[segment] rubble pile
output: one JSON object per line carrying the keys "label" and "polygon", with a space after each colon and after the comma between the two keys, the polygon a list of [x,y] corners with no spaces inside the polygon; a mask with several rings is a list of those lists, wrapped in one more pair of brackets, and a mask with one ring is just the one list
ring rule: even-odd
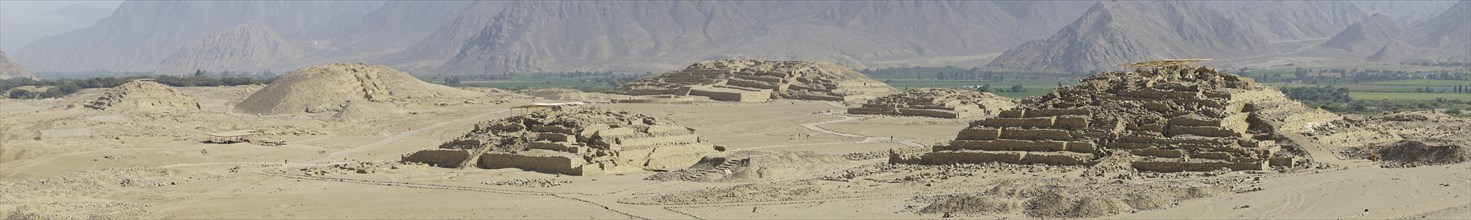
{"label": "rubble pile", "polygon": [[433,148],[404,155],[401,161],[431,164],[443,167],[476,167],[489,169],[514,168],[539,172],[579,175],[588,175],[631,172],[646,170],[668,170],[685,168],[697,162],[704,154],[716,152],[716,147],[708,143],[691,129],[666,120],[629,112],[608,110],[595,107],[579,107],[566,106],[536,111],[526,115],[479,123],[466,135]]}
{"label": "rubble pile", "polygon": [[898,92],[897,90],[884,83],[872,79],[858,72],[843,66],[827,62],[799,61],[770,61],[733,59],[731,60],[704,61],[693,64],[683,70],[661,74],[640,79],[619,88],[616,93],[631,95],[663,95],[702,96],[719,101],[752,102],[762,102],[772,99],[786,99],[848,101],[869,99]]}
{"label": "rubble pile", "polygon": [[869,101],[861,107],[848,109],[848,113],[854,114],[894,115],[948,118],[979,118],[993,116],[1003,110],[1013,108],[1015,103],[1014,99],[999,96],[989,93],[962,89],[922,88],[882,97]]}

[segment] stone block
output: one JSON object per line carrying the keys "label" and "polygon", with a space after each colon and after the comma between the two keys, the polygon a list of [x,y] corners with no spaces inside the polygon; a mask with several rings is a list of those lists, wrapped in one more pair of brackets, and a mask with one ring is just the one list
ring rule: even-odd
{"label": "stone block", "polygon": [[1092,113],[1091,110],[1085,109],[1034,109],[1023,112],[1024,117],[1032,118],[1039,117],[1067,116],[1076,116],[1091,117]]}
{"label": "stone block", "polygon": [[996,162],[1017,164],[1021,162],[1024,152],[1004,151],[955,151],[933,152],[922,155],[923,164],[939,165],[946,164],[975,164],[992,162]]}
{"label": "stone block", "polygon": [[980,121],[981,125],[995,127],[1049,127],[1053,126],[1055,119],[1054,117],[1044,117],[1042,118],[990,118]]}
{"label": "stone block", "polygon": [[1020,162],[1022,164],[1039,164],[1062,165],[1088,165],[1094,163],[1094,155],[1092,154],[1069,152],[1026,152],[1023,156]]}
{"label": "stone block", "polygon": [[1074,140],[1070,132],[1062,130],[1050,129],[1004,129],[1001,133],[1001,138],[1005,139],[1028,140],[1058,140],[1067,141]]}
{"label": "stone block", "polygon": [[1023,109],[1019,109],[1015,110],[1005,110],[998,113],[997,117],[1002,118],[1023,118],[1027,110]]}
{"label": "stone block", "polygon": [[1069,130],[1084,129],[1091,125],[1089,123],[1090,119],[1086,116],[1066,115],[1064,116],[1058,116],[1055,121],[1053,128],[1064,129]]}
{"label": "stone block", "polygon": [[1056,141],[1036,141],[1014,140],[954,140],[947,145],[940,146],[936,146],[935,150],[978,150],[1001,151],[1040,151],[1044,152],[1055,151],[1062,151],[1066,150],[1066,142]]}
{"label": "stone block", "polygon": [[999,138],[1001,133],[1003,129],[997,128],[989,128],[982,127],[978,128],[970,128],[964,129],[960,131],[956,138],[958,140],[994,140]]}
{"label": "stone block", "polygon": [[1176,135],[1181,135],[1185,134],[1208,137],[1245,137],[1245,135],[1232,130],[1224,129],[1220,127],[1200,126],[1170,126],[1168,132],[1171,136]]}
{"label": "stone block", "polygon": [[1187,161],[1176,159],[1174,160],[1164,160],[1136,161],[1131,163],[1131,166],[1140,171],[1167,172],[1198,171],[1197,172],[1213,171],[1224,168],[1231,170],[1264,170],[1268,169],[1268,161],[1264,160],[1258,161],[1253,161],[1235,162],[1214,160],[1196,159]]}
{"label": "stone block", "polygon": [[1185,152],[1181,150],[1174,149],[1143,148],[1145,149],[1139,149],[1131,150],[1130,153],[1134,155],[1143,156],[1163,157],[1168,158],[1185,158]]}
{"label": "stone block", "polygon": [[408,154],[401,157],[401,161],[406,162],[411,162],[429,164],[434,166],[443,167],[455,168],[459,166],[469,158],[472,154],[470,150],[461,150],[457,149],[453,150],[449,149],[425,149]]}
{"label": "stone block", "polygon": [[1081,141],[1077,141],[1073,142],[1068,142],[1065,147],[1066,151],[1085,153],[1093,153],[1098,152],[1096,144],[1091,142]]}

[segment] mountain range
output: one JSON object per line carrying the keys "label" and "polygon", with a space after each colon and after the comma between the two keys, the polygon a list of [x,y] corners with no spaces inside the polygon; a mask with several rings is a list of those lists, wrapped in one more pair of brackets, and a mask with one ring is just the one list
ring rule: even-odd
{"label": "mountain range", "polygon": [[4,51],[0,51],[0,80],[14,78],[30,78],[35,79],[34,75],[22,67],[18,64],[14,62],[6,55]]}
{"label": "mountain range", "polygon": [[[387,65],[417,74],[484,74],[592,70],[639,72],[669,71],[699,60],[727,58],[792,59],[831,61],[857,69],[917,65],[981,66],[1006,70],[1079,72],[1106,69],[1115,64],[1159,58],[1230,58],[1292,53],[1281,42],[1320,41],[1316,48],[1338,48],[1354,52],[1361,63],[1371,54],[1387,51],[1381,60],[1428,59],[1467,59],[1455,50],[1471,41],[1463,31],[1466,2],[1427,1],[1422,3],[1386,4],[1379,2],[1318,1],[1202,2],[1162,1],[581,1],[128,1],[94,26],[37,40],[15,54],[16,61],[37,72],[118,71],[152,71],[162,74],[181,74],[196,71],[283,71],[321,63],[363,62]],[[1399,26],[1406,33],[1384,38],[1386,26]]]}

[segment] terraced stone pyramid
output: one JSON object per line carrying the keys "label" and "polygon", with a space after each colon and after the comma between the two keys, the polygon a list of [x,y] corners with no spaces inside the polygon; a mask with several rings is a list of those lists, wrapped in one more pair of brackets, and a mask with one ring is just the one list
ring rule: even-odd
{"label": "terraced stone pyramid", "polygon": [[624,111],[614,111],[593,107],[578,107],[568,106],[542,110],[519,116],[476,124],[474,129],[465,135],[434,148],[416,152],[403,156],[402,161],[432,164],[443,167],[477,167],[489,169],[516,168],[532,171],[573,175],[590,175],[632,172],[644,170],[669,170],[686,168],[696,163],[706,154],[716,152],[716,147],[708,143],[691,129],[665,120]]}
{"label": "terraced stone pyramid", "polygon": [[849,114],[895,115],[932,117],[945,118],[974,118],[994,116],[1001,111],[1015,107],[1015,100],[985,92],[963,89],[929,88],[920,88],[870,100],[861,107],[848,109]]}
{"label": "terraced stone pyramid", "polygon": [[[1238,170],[1260,170],[1269,168],[1269,164],[1290,165],[1296,161],[1293,156],[1280,153],[1283,148],[1273,138],[1280,125],[1299,119],[1282,113],[1283,106],[1302,106],[1296,103],[1283,104],[1285,97],[1275,89],[1264,87],[1249,79],[1190,64],[1136,70],[1132,72],[1106,72],[1084,80],[1080,84],[1060,88],[1047,95],[1024,100],[1019,108],[1002,112],[996,117],[973,122],[951,142],[935,146],[928,152],[916,153],[891,152],[891,163],[939,164],[996,162],[1022,164],[1091,165],[1107,154],[1125,153],[1137,156],[1130,166],[1139,170],[1165,172],[1183,171]],[[1313,114],[1311,110],[1300,114]]]}
{"label": "terraced stone pyramid", "polygon": [[640,79],[619,88],[616,93],[632,95],[682,95],[705,96],[717,101],[762,102],[772,99],[786,99],[848,101],[869,99],[899,92],[886,84],[872,79],[856,71],[833,63],[808,61],[771,61],[731,59],[733,60],[704,61],[695,63],[683,70],[661,74]]}

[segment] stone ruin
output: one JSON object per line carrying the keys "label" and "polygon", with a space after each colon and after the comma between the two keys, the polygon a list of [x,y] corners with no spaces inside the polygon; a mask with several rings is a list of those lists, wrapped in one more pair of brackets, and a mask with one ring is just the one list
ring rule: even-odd
{"label": "stone ruin", "polygon": [[82,107],[96,110],[119,111],[195,111],[201,109],[200,104],[195,99],[172,87],[149,80],[135,80],[109,89],[97,97],[80,103]]}
{"label": "stone ruin", "polygon": [[891,151],[890,163],[940,164],[997,162],[1019,164],[1090,165],[1097,163],[1103,156],[1113,154],[1129,154],[1135,157],[1129,164],[1137,170],[1161,172],[1231,170],[1265,170],[1271,165],[1293,166],[1297,158],[1282,152],[1283,146],[1276,142],[1272,121],[1280,121],[1283,116],[1263,114],[1268,102],[1274,108],[1284,95],[1274,89],[1262,86],[1249,79],[1190,64],[1136,70],[1132,72],[1106,72],[1084,80],[1080,84],[1059,88],[1044,96],[1027,99],[1016,109],[1003,111],[996,117],[973,122],[951,142],[934,146],[926,152],[907,152]]}
{"label": "stone ruin", "polygon": [[797,61],[734,60],[703,61],[695,63],[683,70],[661,74],[640,79],[619,88],[616,93],[631,95],[661,95],[704,96],[716,101],[763,102],[772,99],[787,99],[845,101],[869,99],[898,92],[897,90],[884,83],[872,79],[854,70],[828,62]]}
{"label": "stone ruin", "polygon": [[998,96],[990,93],[963,89],[921,88],[870,100],[861,107],[848,109],[848,113],[857,114],[918,116],[944,118],[977,118],[994,116],[1001,111],[1015,107],[1015,101],[1010,98]]}
{"label": "stone ruin", "polygon": [[668,170],[685,168],[698,162],[705,154],[717,152],[717,147],[708,143],[692,129],[678,125],[669,121],[640,114],[589,107],[563,106],[536,111],[526,115],[479,123],[469,134],[435,147],[402,156],[402,161],[428,164],[444,167],[476,167],[488,169],[515,168],[532,171],[573,175],[591,175],[633,172],[645,170]]}

